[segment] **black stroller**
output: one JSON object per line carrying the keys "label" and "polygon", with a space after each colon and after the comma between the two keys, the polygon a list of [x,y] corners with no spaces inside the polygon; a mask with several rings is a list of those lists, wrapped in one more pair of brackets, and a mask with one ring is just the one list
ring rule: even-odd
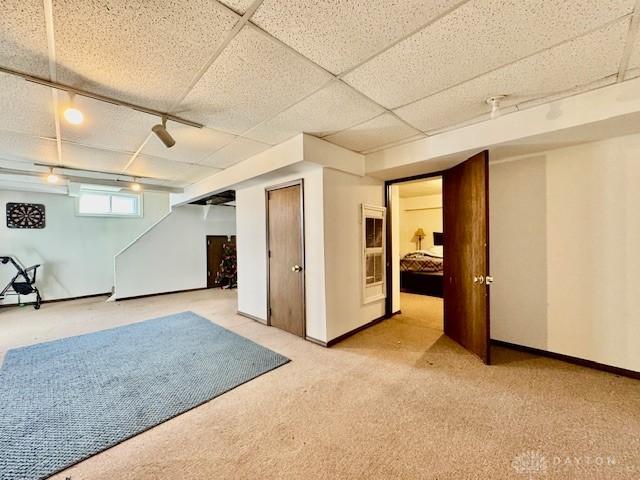
{"label": "black stroller", "polygon": [[24,269],[13,257],[7,256],[0,256],[0,263],[4,265],[11,263],[17,271],[15,275],[4,289],[0,293],[0,300],[3,300],[6,295],[27,295],[35,293],[36,295],[36,301],[34,305],[34,309],[39,309],[41,304],[41,296],[35,284],[37,268],[41,265],[35,265]]}

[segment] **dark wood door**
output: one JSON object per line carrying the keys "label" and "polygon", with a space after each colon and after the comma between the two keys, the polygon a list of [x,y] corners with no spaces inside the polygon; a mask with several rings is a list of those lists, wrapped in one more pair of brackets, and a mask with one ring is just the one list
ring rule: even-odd
{"label": "dark wood door", "polygon": [[484,151],[451,169],[445,172],[443,179],[444,266],[444,333],[478,356],[486,363],[490,364],[489,329],[489,299],[486,278],[489,273],[488,182],[488,152]]}
{"label": "dark wood door", "polygon": [[302,198],[302,183],[280,188],[267,190],[268,242],[268,249],[269,285],[268,292],[269,324],[299,336],[305,336],[304,299],[304,269]]}
{"label": "dark wood door", "polygon": [[235,242],[235,236],[228,237],[226,236],[207,236],[207,288],[219,287],[220,283],[216,283],[217,272],[219,271],[223,253],[223,245],[229,241]]}

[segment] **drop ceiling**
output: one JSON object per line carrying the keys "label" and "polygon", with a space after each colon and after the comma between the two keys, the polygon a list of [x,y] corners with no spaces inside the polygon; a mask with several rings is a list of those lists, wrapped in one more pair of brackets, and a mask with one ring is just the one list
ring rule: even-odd
{"label": "drop ceiling", "polygon": [[[58,91],[0,72],[0,161],[26,170],[35,162],[151,178],[162,185],[185,186],[209,176],[304,131],[354,151],[366,153],[488,118],[487,96],[505,94],[504,111],[520,109],[637,76],[640,65],[640,36],[633,20],[635,0],[409,0],[391,2],[387,0],[220,0],[152,0],[141,2],[118,0],[7,0],[0,3],[0,66],[168,113],[205,124],[201,130],[169,121],[167,127],[178,143],[171,149],[165,148],[149,130],[159,119],[141,112]],[[61,110],[72,100],[84,112],[86,121],[82,126],[71,126],[61,118]]]}

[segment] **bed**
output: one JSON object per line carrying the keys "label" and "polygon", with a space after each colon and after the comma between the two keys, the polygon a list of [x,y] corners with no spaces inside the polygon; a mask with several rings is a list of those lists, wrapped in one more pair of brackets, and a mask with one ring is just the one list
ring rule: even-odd
{"label": "bed", "polygon": [[443,257],[441,245],[436,245],[430,249],[417,251],[408,253],[401,258],[400,263],[400,284],[402,292],[439,297],[443,297]]}

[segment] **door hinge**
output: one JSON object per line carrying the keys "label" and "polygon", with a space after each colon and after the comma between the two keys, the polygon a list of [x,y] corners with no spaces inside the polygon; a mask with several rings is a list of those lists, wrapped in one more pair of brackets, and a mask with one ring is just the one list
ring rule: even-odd
{"label": "door hinge", "polygon": [[210,246],[211,242],[210,244],[210,240],[207,240],[207,245]]}
{"label": "door hinge", "polygon": [[209,277],[211,272],[209,270],[208,272],[207,270],[207,274]]}
{"label": "door hinge", "polygon": [[268,250],[268,257],[271,258],[271,250]]}

